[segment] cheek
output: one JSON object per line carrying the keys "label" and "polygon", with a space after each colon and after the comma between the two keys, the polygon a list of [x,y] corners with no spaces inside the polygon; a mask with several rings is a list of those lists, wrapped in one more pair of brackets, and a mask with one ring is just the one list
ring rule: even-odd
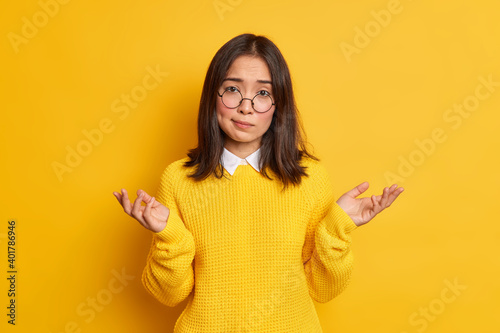
{"label": "cheek", "polygon": [[232,110],[227,108],[219,101],[218,101],[216,105],[216,111],[217,119],[220,126],[221,124],[221,123],[229,117]]}
{"label": "cheek", "polygon": [[272,122],[274,111],[272,113],[271,111],[262,115],[263,116],[261,120],[262,120],[263,127],[264,125],[267,132]]}
{"label": "cheek", "polygon": [[216,108],[218,112],[227,113],[233,112],[238,109],[231,109],[225,106],[222,102],[220,98],[218,98],[216,102]]}

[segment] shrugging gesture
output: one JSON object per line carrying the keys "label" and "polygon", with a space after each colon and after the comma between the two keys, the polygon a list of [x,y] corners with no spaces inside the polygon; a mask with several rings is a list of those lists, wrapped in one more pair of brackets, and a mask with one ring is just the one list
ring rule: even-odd
{"label": "shrugging gesture", "polygon": [[382,195],[360,198],[355,198],[367,190],[369,186],[369,182],[364,182],[344,194],[337,200],[337,204],[348,214],[356,225],[360,226],[367,223],[383,210],[391,205],[398,196],[403,192],[404,188],[398,186],[394,183],[390,188],[384,187]]}

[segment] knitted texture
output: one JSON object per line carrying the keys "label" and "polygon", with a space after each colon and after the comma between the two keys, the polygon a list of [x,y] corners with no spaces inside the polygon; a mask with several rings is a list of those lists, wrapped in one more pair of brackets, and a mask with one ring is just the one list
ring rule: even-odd
{"label": "knitted texture", "polygon": [[142,283],[149,293],[165,305],[173,307],[188,297],[187,305],[175,324],[174,333],[251,332],[323,332],[312,300],[322,303],[328,302],[344,290],[350,279],[353,260],[350,232],[358,227],[335,202],[328,173],[320,163],[305,157],[302,162],[309,176],[303,177],[300,186],[290,186],[283,192],[280,181],[268,179],[248,165],[240,165],[232,176],[224,170],[224,177],[220,179],[213,176],[198,182],[186,176],[194,170],[183,167],[185,158],[170,164],[163,172],[156,199],[170,209],[167,225],[162,231],[153,234],[152,243],[142,277]]}

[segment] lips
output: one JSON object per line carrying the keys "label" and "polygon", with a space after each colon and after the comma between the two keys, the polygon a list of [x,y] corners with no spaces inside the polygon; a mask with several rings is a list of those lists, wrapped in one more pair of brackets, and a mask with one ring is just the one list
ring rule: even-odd
{"label": "lips", "polygon": [[242,121],[232,120],[237,126],[247,128],[251,126],[252,126],[254,125],[247,122]]}

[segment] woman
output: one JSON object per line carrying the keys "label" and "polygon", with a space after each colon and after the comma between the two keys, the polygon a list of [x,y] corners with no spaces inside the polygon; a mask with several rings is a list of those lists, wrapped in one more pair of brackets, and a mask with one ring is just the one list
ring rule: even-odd
{"label": "woman", "polygon": [[189,152],[188,157],[172,163],[164,170],[156,199],[140,189],[133,205],[125,190],[114,194],[126,212],[153,233],[153,240],[142,277],[144,287],[163,304],[174,306],[189,297],[188,304],[176,323],[174,332],[322,332],[313,301],[327,302],[343,291],[350,279],[353,259],[350,247],[350,232],[368,221],[392,203],[403,190],[395,185],[384,189],[382,195],[365,198],[355,198],[368,189],[368,183],[363,183],[334,201],[329,176],[324,167],[307,150],[302,139],[289,71],[286,63],[278,48],[267,37],[243,34],[227,42],[215,55],[208,69],[201,97],[198,120],[198,146]]}

